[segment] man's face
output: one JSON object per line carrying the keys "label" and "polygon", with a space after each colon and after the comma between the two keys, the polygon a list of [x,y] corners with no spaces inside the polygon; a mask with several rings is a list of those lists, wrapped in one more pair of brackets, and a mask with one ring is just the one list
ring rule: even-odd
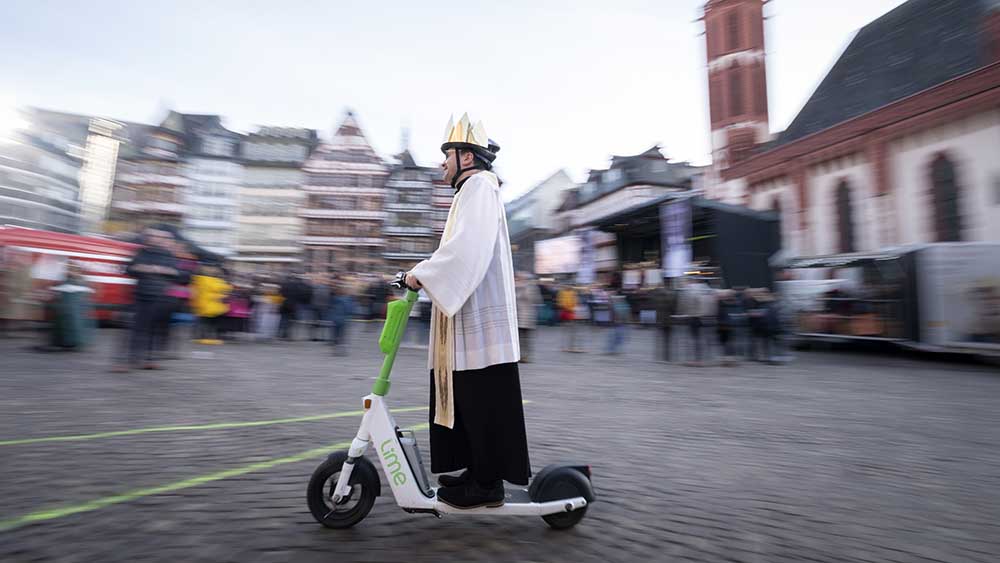
{"label": "man's face", "polygon": [[[450,183],[458,173],[459,167],[455,157],[456,149],[448,149],[445,153],[445,158],[441,165],[445,181]],[[473,165],[474,159],[474,155],[467,150],[460,153],[459,158],[461,161],[461,168],[466,168]]]}
{"label": "man's face", "polygon": [[455,156],[456,150],[454,149],[448,149],[445,153],[444,160],[441,165],[444,181],[450,183],[458,172],[457,164]]}

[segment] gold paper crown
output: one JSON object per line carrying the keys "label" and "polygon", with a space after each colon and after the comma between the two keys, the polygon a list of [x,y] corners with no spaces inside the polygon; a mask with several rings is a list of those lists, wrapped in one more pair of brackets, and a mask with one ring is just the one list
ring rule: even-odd
{"label": "gold paper crown", "polygon": [[[488,137],[485,129],[481,121],[472,126],[468,115],[466,112],[456,125],[452,116],[450,118],[446,129],[443,144],[459,143],[473,145],[488,149],[489,143]],[[443,146],[443,149],[448,148]]]}

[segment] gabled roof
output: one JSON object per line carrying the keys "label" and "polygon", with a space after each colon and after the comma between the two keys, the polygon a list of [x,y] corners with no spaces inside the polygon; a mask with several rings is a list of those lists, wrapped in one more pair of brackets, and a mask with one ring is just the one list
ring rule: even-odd
{"label": "gabled roof", "polygon": [[396,156],[399,162],[399,165],[405,168],[415,168],[419,167],[416,162],[409,150],[405,150]]}
{"label": "gabled roof", "polygon": [[662,153],[660,145],[655,145],[643,152],[635,155],[629,155],[625,156],[619,155],[613,155],[612,158],[610,168],[616,168],[631,162],[646,160],[667,160]]}
{"label": "gabled roof", "polygon": [[363,133],[356,119],[352,110],[346,110],[344,118],[340,125],[335,133],[335,136],[359,136],[364,137]]}
{"label": "gabled roof", "polygon": [[307,161],[307,166],[313,165],[323,161],[370,165],[385,170],[386,162],[377,154],[364,135],[352,111],[347,110],[342,121],[330,142],[320,144]]}
{"label": "gabled roof", "polygon": [[576,206],[587,204],[626,187],[641,184],[687,189],[691,186],[693,176],[698,174],[703,167],[692,165],[688,162],[672,162],[662,154],[660,146],[655,145],[641,153],[629,156],[613,156],[609,168],[605,170],[589,170],[588,179],[579,189],[575,201]]}
{"label": "gabled roof", "polygon": [[997,8],[998,0],[910,0],[865,26],[859,31],[788,128],[773,141],[761,149],[773,149],[859,116],[972,71],[988,63],[983,46],[983,24],[989,11]]}

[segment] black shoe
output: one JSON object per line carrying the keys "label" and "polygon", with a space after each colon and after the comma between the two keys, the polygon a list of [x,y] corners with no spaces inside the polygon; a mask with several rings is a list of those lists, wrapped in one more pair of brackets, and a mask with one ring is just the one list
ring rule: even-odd
{"label": "black shoe", "polygon": [[467,469],[457,476],[447,475],[442,475],[438,477],[439,484],[443,487],[452,487],[464,485],[469,479],[469,471]]}
{"label": "black shoe", "polygon": [[473,480],[469,480],[466,484],[454,487],[445,487],[437,490],[437,498],[442,502],[457,509],[469,509],[486,507],[493,508],[504,506],[505,493],[502,481],[498,481],[495,485],[487,487],[482,486]]}

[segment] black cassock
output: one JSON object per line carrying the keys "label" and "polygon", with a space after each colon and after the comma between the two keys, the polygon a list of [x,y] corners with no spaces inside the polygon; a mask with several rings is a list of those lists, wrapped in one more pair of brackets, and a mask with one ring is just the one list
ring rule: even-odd
{"label": "black cassock", "polygon": [[527,485],[531,474],[528,454],[518,367],[518,363],[505,363],[480,369],[453,372],[454,415],[454,427],[450,429],[434,423],[435,411],[435,387],[433,369],[430,378],[430,418],[431,472],[446,473],[468,468],[475,479],[482,482],[502,480],[521,485]]}

